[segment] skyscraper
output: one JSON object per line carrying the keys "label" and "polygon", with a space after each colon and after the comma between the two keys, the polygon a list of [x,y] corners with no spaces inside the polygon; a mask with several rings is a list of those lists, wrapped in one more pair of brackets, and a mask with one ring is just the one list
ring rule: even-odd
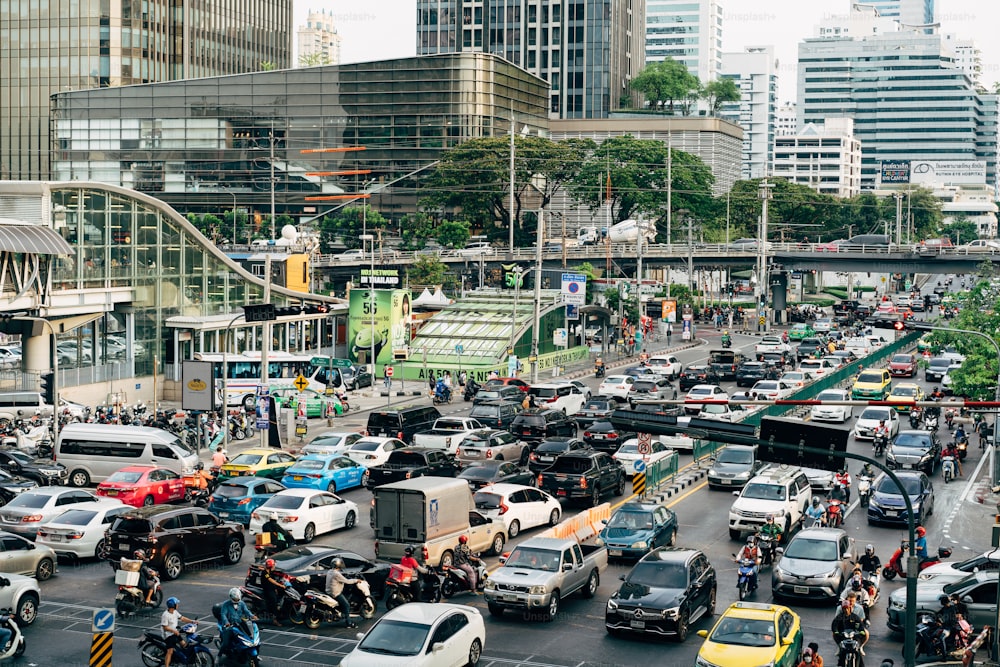
{"label": "skyscraper", "polygon": [[868,5],[877,9],[880,16],[891,18],[905,25],[914,26],[932,24],[935,20],[935,7],[934,0],[865,0],[856,4]]}
{"label": "skyscraper", "polygon": [[645,59],[646,63],[661,61],[669,57],[685,65],[690,73],[698,76],[703,84],[717,78],[722,65],[722,10],[716,0],[658,0],[653,4],[647,4],[645,31]]}
{"label": "skyscraper", "polygon": [[740,98],[738,102],[724,104],[717,115],[741,126],[744,131],[741,167],[742,178],[747,179],[765,177],[771,173],[773,162],[773,150],[776,124],[778,80],[773,46],[747,46],[743,52],[722,53],[722,65],[719,78],[731,78],[740,92]]}
{"label": "skyscraper", "polygon": [[322,65],[326,64],[335,65],[340,64],[341,38],[335,26],[332,14],[321,12],[309,12],[305,25],[299,27],[297,31],[298,55],[298,65]]}
{"label": "skyscraper", "polygon": [[274,67],[285,68],[290,65],[291,0],[104,0],[100,2],[79,2],[75,0],[41,0],[0,3],[0,134],[0,179],[47,179],[49,174],[49,96],[55,92],[248,72]]}
{"label": "skyscraper", "polygon": [[586,0],[571,3],[558,0],[417,0],[417,51],[419,55],[472,51],[496,54],[551,83],[550,115],[555,118],[605,118],[612,109],[617,108],[622,97],[637,98],[631,91],[630,82],[643,65],[643,20],[646,0]]}

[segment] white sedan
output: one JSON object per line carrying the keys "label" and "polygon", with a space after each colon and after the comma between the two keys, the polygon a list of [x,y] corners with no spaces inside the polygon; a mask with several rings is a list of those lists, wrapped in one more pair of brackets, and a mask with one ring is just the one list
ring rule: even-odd
{"label": "white sedan", "polygon": [[748,393],[752,394],[756,393],[758,397],[768,400],[780,400],[789,397],[795,390],[795,388],[779,380],[760,380],[755,383]]}
{"label": "white sedan", "polygon": [[606,377],[599,386],[598,391],[598,395],[614,397],[622,401],[627,401],[631,388],[635,381],[634,377],[627,375],[611,375]]}
{"label": "white sedan", "polygon": [[482,487],[473,495],[476,508],[481,514],[498,522],[503,522],[510,538],[516,537],[522,530],[544,525],[553,526],[559,522],[562,510],[560,502],[546,492],[524,485],[504,483],[497,483]]}
{"label": "white sedan", "polygon": [[404,442],[396,438],[369,436],[356,441],[344,454],[355,462],[368,468],[386,463],[392,451],[407,447]]}
{"label": "white sedan", "polygon": [[[625,441],[612,457],[622,463],[626,475],[635,476],[635,463],[645,458],[638,452],[638,441],[635,437]],[[658,439],[652,439],[650,443],[652,453],[645,457],[647,467],[655,461],[669,461],[677,458],[677,453]]]}
{"label": "white sedan", "polygon": [[724,404],[708,404],[702,406],[696,417],[700,419],[713,419],[722,421],[735,422],[740,420],[749,414],[749,408],[753,408],[758,406],[732,406]]}
{"label": "white sedan", "polygon": [[755,346],[755,354],[762,354],[768,352],[791,353],[791,344],[783,342],[781,338],[777,336],[764,336]]}
{"label": "white sedan", "polygon": [[780,380],[796,389],[802,388],[803,387],[814,379],[812,375],[808,373],[800,371],[787,371],[781,375]]}
{"label": "white sedan", "polygon": [[854,438],[873,440],[874,429],[881,421],[885,421],[889,429],[889,442],[893,440],[899,432],[900,424],[897,411],[891,407],[875,406],[865,408],[855,423]]}
{"label": "white sedan", "polygon": [[[716,385],[702,384],[693,386],[685,396],[685,401],[692,403],[698,401],[705,401],[718,402],[729,401],[729,395],[720,387]],[[685,405],[685,412],[689,414],[696,414],[701,411],[703,403],[699,403],[692,405]]]}
{"label": "white sedan", "polygon": [[[833,422],[844,423],[853,417],[853,407],[844,405],[817,405],[811,407],[810,414],[810,419],[813,421]],[[845,401],[850,400],[849,391],[842,389],[828,389],[821,392],[816,396],[816,400],[823,401]]]}
{"label": "white sedan", "polygon": [[278,514],[278,521],[295,539],[308,543],[317,535],[341,528],[351,529],[355,524],[358,514],[358,505],[351,501],[343,499],[332,493],[310,489],[287,489],[274,494],[251,514],[250,534],[262,533],[261,528],[272,512]]}
{"label": "white sedan", "polygon": [[60,556],[66,556],[76,559],[93,558],[104,559],[109,547],[105,539],[105,533],[114,518],[119,515],[135,508],[122,504],[100,503],[83,503],[58,515],[50,522],[39,527],[35,543],[47,546]]}
{"label": "white sedan", "polygon": [[479,610],[470,606],[442,603],[424,603],[414,602],[394,608],[381,617],[353,649],[340,663],[341,667],[454,667],[479,664],[485,641],[485,626]]}

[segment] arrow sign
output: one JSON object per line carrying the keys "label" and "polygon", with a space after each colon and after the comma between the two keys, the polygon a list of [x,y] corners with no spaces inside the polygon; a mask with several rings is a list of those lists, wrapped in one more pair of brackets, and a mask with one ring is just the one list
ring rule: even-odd
{"label": "arrow sign", "polygon": [[638,460],[634,462],[634,471],[637,473],[641,473],[645,472],[646,468],[646,462]]}
{"label": "arrow sign", "polygon": [[92,621],[92,633],[98,633],[113,632],[115,628],[115,613],[113,609],[98,609],[94,611]]}

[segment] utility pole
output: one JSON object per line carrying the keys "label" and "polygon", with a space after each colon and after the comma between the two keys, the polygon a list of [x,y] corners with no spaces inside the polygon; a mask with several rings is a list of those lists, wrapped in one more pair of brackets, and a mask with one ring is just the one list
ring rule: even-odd
{"label": "utility pole", "polygon": [[687,224],[687,237],[688,246],[687,250],[688,270],[689,287],[691,292],[692,298],[695,292],[696,284],[693,271],[693,221],[691,215],[689,214],[685,216]]}
{"label": "utility pole", "polygon": [[534,288],[533,321],[531,351],[531,383],[535,385],[538,381],[539,328],[540,324],[540,294],[542,274],[542,249],[544,237],[544,230],[543,208],[538,210],[536,253],[536,264]]}
{"label": "utility pole", "polygon": [[[275,193],[276,183],[274,167],[275,155],[274,150],[275,140],[273,123],[272,122],[271,131],[269,137],[270,159],[270,200],[271,222],[271,240],[276,239],[276,210]],[[267,277],[269,286],[270,280],[270,273]],[[269,302],[265,296],[265,303]],[[264,289],[269,291],[269,287]]]}
{"label": "utility pole", "polygon": [[[262,334],[260,362],[262,367],[260,372],[262,387],[269,387],[269,354],[272,338],[272,320],[262,321]],[[271,281],[272,261],[270,251],[265,255],[265,268],[263,304],[271,304]],[[260,430],[261,438],[261,447],[267,447],[270,428]],[[278,422],[278,415],[269,413],[269,419]],[[222,427],[228,430],[228,423],[224,423]],[[272,190],[272,207],[273,205],[273,188]],[[227,401],[224,395],[223,402]],[[279,408],[275,404],[276,411]]]}
{"label": "utility pole", "polygon": [[515,121],[513,109],[513,102],[510,108],[511,113],[509,134],[510,138],[509,144],[509,247],[512,258],[514,253],[515,210]]}
{"label": "utility pole", "polygon": [[[766,315],[765,311],[769,284],[767,252],[768,224],[768,203],[772,195],[773,184],[764,179],[759,186],[759,196],[762,201],[761,224],[761,232],[759,244],[758,293],[759,315]],[[765,331],[769,330],[768,320],[765,320]]]}
{"label": "utility pole", "polygon": [[903,240],[902,235],[902,203],[903,193],[898,191],[892,193],[896,203],[896,244],[901,245]]}

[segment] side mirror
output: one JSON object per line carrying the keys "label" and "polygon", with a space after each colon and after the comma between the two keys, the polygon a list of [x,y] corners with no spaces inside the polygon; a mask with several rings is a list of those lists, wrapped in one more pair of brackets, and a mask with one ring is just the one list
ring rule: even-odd
{"label": "side mirror", "polygon": [[732,493],[734,497],[739,497],[740,493],[741,492],[735,491],[732,492]]}
{"label": "side mirror", "polygon": [[563,563],[562,566],[562,571],[571,571],[573,568],[573,564],[571,563]]}
{"label": "side mirror", "polygon": [[602,519],[601,522],[602,524],[607,525],[608,523],[608,519]]}
{"label": "side mirror", "polygon": [[506,556],[500,556],[498,560],[499,560],[500,565],[504,565],[507,561],[508,560]]}
{"label": "side mirror", "polygon": [[703,638],[707,638],[708,636],[708,630],[698,630],[696,634],[700,637]]}
{"label": "side mirror", "polygon": [[852,556],[849,552],[844,552],[842,556],[842,559],[849,560],[853,557]]}
{"label": "side mirror", "polygon": [[439,653],[444,650],[445,646],[443,642],[437,642],[432,645],[431,651],[435,654]]}
{"label": "side mirror", "polygon": [[623,575],[619,575],[618,579],[624,582],[626,579],[626,575],[622,574]]}

